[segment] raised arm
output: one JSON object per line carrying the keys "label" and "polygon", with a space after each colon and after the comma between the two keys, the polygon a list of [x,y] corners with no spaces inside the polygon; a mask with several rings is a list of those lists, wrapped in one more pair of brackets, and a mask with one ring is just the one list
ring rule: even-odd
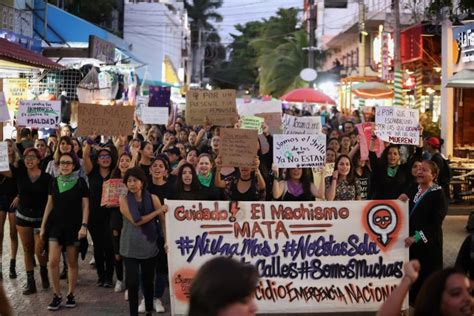
{"label": "raised arm", "polygon": [[330,180],[331,180],[329,186],[328,190],[326,192],[326,200],[330,201],[334,201],[334,200],[336,196],[336,191],[338,175],[338,171],[334,171],[333,174],[333,175]]}
{"label": "raised arm", "polygon": [[218,156],[215,161],[216,165],[216,173],[214,179],[214,183],[217,188],[221,188],[222,189],[226,188],[226,184],[221,175],[222,161],[220,156]]}
{"label": "raised arm", "polygon": [[93,169],[93,163],[90,157],[91,147],[91,146],[89,143],[90,138],[89,137],[83,149],[83,161],[85,173],[88,175]]}

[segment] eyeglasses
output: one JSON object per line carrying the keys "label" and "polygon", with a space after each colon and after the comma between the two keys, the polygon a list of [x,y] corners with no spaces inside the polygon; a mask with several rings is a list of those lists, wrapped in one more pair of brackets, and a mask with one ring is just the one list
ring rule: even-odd
{"label": "eyeglasses", "polygon": [[27,156],[23,159],[26,161],[31,161],[39,159],[35,156]]}
{"label": "eyeglasses", "polygon": [[99,155],[98,158],[101,159],[109,159],[112,157],[109,155]]}
{"label": "eyeglasses", "polygon": [[67,165],[65,166],[73,165],[73,162],[71,161],[60,161],[59,164],[62,165]]}

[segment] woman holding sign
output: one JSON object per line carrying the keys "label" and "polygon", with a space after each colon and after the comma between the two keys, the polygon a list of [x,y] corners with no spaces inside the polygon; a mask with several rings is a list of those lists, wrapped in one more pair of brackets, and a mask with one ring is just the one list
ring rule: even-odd
{"label": "woman holding sign", "polygon": [[330,201],[360,200],[361,189],[360,184],[358,180],[354,175],[354,168],[351,159],[346,155],[340,155],[337,159],[335,163],[335,170],[332,176],[325,179],[326,183],[326,199]]}
{"label": "woman holding sign", "polygon": [[54,291],[52,300],[48,307],[49,310],[59,310],[62,300],[60,281],[59,265],[62,249],[66,249],[68,272],[68,292],[66,306],[70,308],[75,307],[76,303],[74,294],[78,275],[78,259],[79,249],[82,241],[82,250],[85,242],[87,246],[87,228],[89,216],[89,194],[87,184],[84,179],[73,172],[79,165],[77,156],[73,153],[62,153],[59,159],[60,167],[60,175],[50,183],[48,199],[44,212],[44,216],[41,225],[40,235],[42,239],[48,242],[49,260],[49,271],[52,278]]}
{"label": "woman holding sign", "polygon": [[443,241],[442,224],[447,212],[448,205],[442,188],[435,182],[439,172],[437,165],[431,161],[424,161],[418,170],[417,179],[418,184],[413,186],[408,189],[407,194],[400,195],[399,199],[403,201],[409,201],[409,210],[410,236],[405,240],[406,246],[410,247],[410,259],[418,259],[421,264],[420,276],[417,282],[413,286],[410,293],[410,300],[414,301],[419,290],[425,280],[434,272],[442,269],[443,261]]}
{"label": "woman holding sign", "polygon": [[124,182],[128,189],[127,196],[120,198],[120,211],[124,217],[123,222],[123,227],[120,242],[120,253],[124,258],[126,278],[126,282],[129,298],[129,306],[130,316],[138,315],[138,294],[140,283],[141,283],[145,300],[146,311],[151,313],[153,309],[153,284],[156,261],[156,257],[159,251],[157,242],[158,240],[158,225],[155,219],[159,217],[161,226],[164,236],[166,236],[165,223],[165,217],[166,207],[161,205],[158,197],[149,193],[146,189],[146,176],[141,168],[136,167],[126,171],[124,178]]}
{"label": "woman holding sign", "polygon": [[274,178],[272,189],[273,198],[277,200],[288,201],[313,201],[317,198],[322,199],[324,198],[324,177],[321,177],[321,182],[318,190],[313,182],[309,173],[310,169],[304,168],[287,168],[285,179],[282,180],[279,176],[279,168],[274,165],[272,171]]}

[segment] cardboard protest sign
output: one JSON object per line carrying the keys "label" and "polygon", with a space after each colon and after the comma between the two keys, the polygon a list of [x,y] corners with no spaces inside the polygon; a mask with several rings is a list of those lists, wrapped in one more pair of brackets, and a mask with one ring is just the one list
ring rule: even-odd
{"label": "cardboard protest sign", "polygon": [[149,99],[149,97],[147,96],[137,96],[136,98],[135,113],[137,117],[137,118],[141,120],[142,110],[144,107],[148,107]]}
{"label": "cardboard protest sign", "polygon": [[281,101],[276,100],[274,101],[256,101],[248,103],[240,104],[239,109],[238,107],[238,112],[240,116],[246,116],[255,115],[261,113],[280,113],[281,117],[282,110]]}
{"label": "cardboard protest sign", "polygon": [[298,117],[285,114],[283,117],[283,134],[318,134],[322,132],[321,117],[317,116],[310,116]]}
{"label": "cardboard protest sign", "polygon": [[76,120],[77,124],[76,136],[86,136],[95,132],[100,135],[114,136],[127,135],[132,133],[133,123],[133,119],[135,107],[131,106],[106,106],[94,104],[73,103],[72,106],[73,116]]}
{"label": "cardboard protest sign", "polygon": [[[259,313],[332,313],[377,311],[403,278],[403,266],[409,259],[408,251],[403,240],[408,236],[408,204],[396,200],[374,201],[249,202],[209,201],[188,201],[166,200],[169,211],[166,215],[168,248],[169,278],[172,315],[187,315],[191,284],[199,268],[206,262],[216,256],[225,256],[254,265],[259,273],[260,280],[256,287],[255,296],[257,307]],[[409,308],[406,299],[402,307]]]}
{"label": "cardboard protest sign", "polygon": [[419,111],[411,109],[391,106],[385,107],[376,107],[376,116],[375,120],[376,126],[375,132],[377,136],[384,141],[396,144],[419,145]]}
{"label": "cardboard protest sign", "polygon": [[293,135],[283,134],[273,136],[273,161],[278,168],[307,168],[324,166],[326,158],[326,134],[308,135],[301,135],[297,134]]}
{"label": "cardboard protest sign", "polygon": [[[8,143],[6,142],[0,142],[0,172],[6,171],[10,171],[9,167],[8,148]],[[3,130],[3,125],[2,128]]]}
{"label": "cardboard protest sign", "polygon": [[5,97],[4,92],[0,91],[0,122],[2,122],[10,120],[10,115],[7,106]]}
{"label": "cardboard protest sign", "polygon": [[269,131],[272,135],[277,134],[281,134],[282,132],[282,119],[281,112],[269,112],[267,113],[259,113],[255,114],[255,116],[264,118],[265,122],[268,126],[269,127]]}
{"label": "cardboard protest sign", "polygon": [[61,101],[29,101],[21,100],[18,110],[17,122],[18,126],[26,127],[39,128],[54,128],[60,123],[61,117]]}
{"label": "cardboard protest sign", "polygon": [[241,117],[241,128],[244,129],[253,129],[258,131],[258,135],[263,133],[262,125],[264,121],[264,118],[259,117],[255,116],[245,116]]}
{"label": "cardboard protest sign", "polygon": [[239,129],[229,128],[220,128],[220,135],[221,139],[220,144],[220,154],[222,158],[222,165],[226,167],[254,167],[255,159],[257,155],[258,145],[258,135],[256,130]]}
{"label": "cardboard protest sign", "polygon": [[101,206],[119,206],[119,198],[126,195],[128,190],[122,179],[110,179],[103,183],[102,191]]}
{"label": "cardboard protest sign", "polygon": [[210,125],[232,125],[237,121],[236,98],[235,90],[189,90],[186,95],[186,122],[189,124],[205,125],[207,119]]}
{"label": "cardboard protest sign", "polygon": [[145,124],[161,124],[166,125],[168,122],[169,116],[168,112],[170,108],[162,107],[144,107],[142,108],[141,109],[141,121]]}

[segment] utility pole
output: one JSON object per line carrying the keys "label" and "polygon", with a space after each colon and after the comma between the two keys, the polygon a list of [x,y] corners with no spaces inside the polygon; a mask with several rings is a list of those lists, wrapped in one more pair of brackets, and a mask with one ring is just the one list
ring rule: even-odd
{"label": "utility pole", "polygon": [[365,42],[367,33],[365,27],[365,5],[364,0],[359,0],[359,52],[358,56],[359,72],[359,76],[360,76],[364,77],[366,72],[365,49]]}
{"label": "utility pole", "polygon": [[400,0],[392,0],[394,5],[393,10],[395,22],[394,25],[394,102],[393,106],[403,106],[403,96],[402,81],[403,76],[401,66],[401,38],[400,15]]}
{"label": "utility pole", "polygon": [[[309,0],[310,11],[309,18],[309,39],[308,60],[308,67],[312,69],[314,69],[314,49],[316,45],[315,36],[315,19],[314,0]],[[310,83],[310,87],[312,85],[311,81]]]}

